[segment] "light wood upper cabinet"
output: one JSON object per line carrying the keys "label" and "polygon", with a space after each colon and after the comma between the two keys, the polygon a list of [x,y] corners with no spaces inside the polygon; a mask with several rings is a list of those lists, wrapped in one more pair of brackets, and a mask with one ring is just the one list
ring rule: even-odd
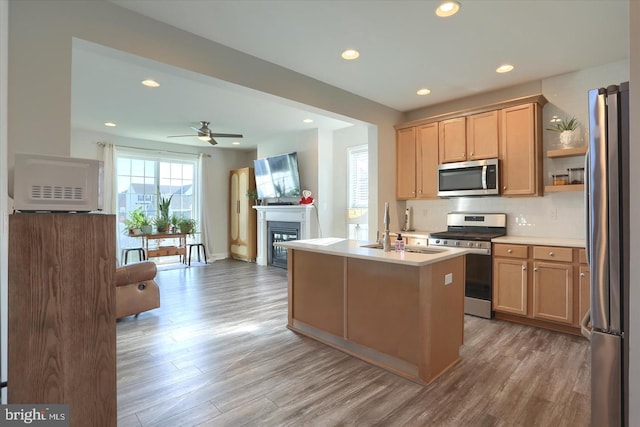
{"label": "light wood upper cabinet", "polygon": [[439,122],[439,163],[459,162],[467,160],[466,146],[466,117],[458,117]]}
{"label": "light wood upper cabinet", "polygon": [[493,300],[493,310],[522,315],[527,315],[527,300],[528,284],[527,263],[527,259],[499,258],[494,258]]}
{"label": "light wood upper cabinet", "polygon": [[417,165],[416,171],[417,193],[417,198],[437,198],[438,165],[439,135],[439,123],[435,122],[417,127],[416,132],[417,144],[416,142]]}
{"label": "light wood upper cabinet", "polygon": [[540,108],[537,104],[531,103],[502,109],[500,115],[501,130],[500,135],[500,164],[502,195],[540,195],[542,188],[542,177],[540,170],[542,162],[541,155],[541,133]]}
{"label": "light wood upper cabinet", "polygon": [[416,197],[416,127],[401,129],[396,131],[396,198],[400,200],[412,199]]}
{"label": "light wood upper cabinet", "polygon": [[397,131],[396,144],[396,199],[403,200],[421,198],[437,198],[438,135],[439,124],[435,122],[415,127],[402,129]]}
{"label": "light wood upper cabinet", "polygon": [[475,160],[497,158],[499,154],[499,112],[495,110],[468,116],[466,122],[467,127],[466,140],[467,160]]}

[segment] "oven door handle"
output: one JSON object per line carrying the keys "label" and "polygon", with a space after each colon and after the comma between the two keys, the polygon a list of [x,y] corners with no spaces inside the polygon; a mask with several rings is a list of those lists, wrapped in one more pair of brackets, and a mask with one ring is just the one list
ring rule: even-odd
{"label": "oven door handle", "polygon": [[482,188],[486,190],[487,188],[487,172],[488,166],[486,165],[485,164],[482,168]]}

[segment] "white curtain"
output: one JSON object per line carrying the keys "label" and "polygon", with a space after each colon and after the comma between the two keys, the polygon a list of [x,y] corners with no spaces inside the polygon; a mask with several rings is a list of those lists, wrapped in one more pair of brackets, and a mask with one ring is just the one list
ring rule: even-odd
{"label": "white curtain", "polygon": [[[117,187],[116,164],[116,147],[110,143],[102,143],[103,150],[102,154],[104,179],[103,188],[103,212],[110,214],[117,214]],[[119,261],[119,255],[121,251],[117,223],[118,219],[116,216],[116,227],[114,231],[116,235],[116,255]]]}
{"label": "white curtain", "polygon": [[215,205],[214,195],[210,192],[206,190],[206,182],[212,182],[213,178],[212,176],[210,155],[200,153],[199,158],[197,184],[199,202],[198,204],[200,212],[200,242],[204,244],[206,249],[207,254],[210,259],[214,248],[214,225],[212,219],[208,213],[211,212],[211,207]]}

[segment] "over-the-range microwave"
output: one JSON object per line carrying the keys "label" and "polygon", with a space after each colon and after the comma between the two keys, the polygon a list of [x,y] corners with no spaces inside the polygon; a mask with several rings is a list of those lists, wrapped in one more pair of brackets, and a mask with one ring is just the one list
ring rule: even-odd
{"label": "over-the-range microwave", "polygon": [[20,153],[16,153],[14,167],[14,179],[13,194],[15,210],[25,212],[82,212],[99,211],[103,209],[103,162],[98,160]]}
{"label": "over-the-range microwave", "polygon": [[484,160],[450,163],[438,165],[438,197],[478,196],[495,195],[499,195],[499,174],[498,159],[488,159]]}

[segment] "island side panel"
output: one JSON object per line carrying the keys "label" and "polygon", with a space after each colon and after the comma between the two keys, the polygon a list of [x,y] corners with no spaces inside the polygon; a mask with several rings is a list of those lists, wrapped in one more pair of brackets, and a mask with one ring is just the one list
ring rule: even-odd
{"label": "island side panel", "polygon": [[289,249],[293,256],[289,265],[289,278],[290,282],[289,291],[289,327],[293,327],[294,319],[318,329],[330,333],[339,337],[343,337],[344,313],[344,264],[343,257]]}
{"label": "island side panel", "polygon": [[[461,256],[421,268],[420,291],[420,352],[419,377],[426,382],[430,382],[459,360],[459,349],[463,343],[464,321],[465,256]],[[446,284],[447,274],[451,274],[451,283]]]}
{"label": "island side panel", "polygon": [[353,342],[405,361],[417,367],[419,356],[418,321],[419,267],[349,258],[347,262],[347,338]]}

